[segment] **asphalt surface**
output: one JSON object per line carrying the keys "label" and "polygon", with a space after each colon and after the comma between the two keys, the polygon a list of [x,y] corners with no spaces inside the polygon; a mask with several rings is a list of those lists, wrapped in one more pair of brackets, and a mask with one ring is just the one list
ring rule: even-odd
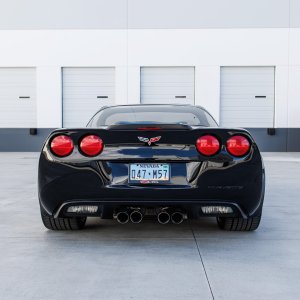
{"label": "asphalt surface", "polygon": [[300,299],[300,153],[264,153],[267,178],[266,196],[261,227],[255,232],[227,232],[219,230],[214,219],[209,218],[177,225],[161,225],[153,221],[146,221],[138,225],[131,224],[121,225],[113,221],[90,219],[85,230],[76,232],[55,232],[46,230],[40,220],[36,186],[38,153],[0,153],[0,299],[103,299],[108,300],[136,299],[140,300],[189,299]]}

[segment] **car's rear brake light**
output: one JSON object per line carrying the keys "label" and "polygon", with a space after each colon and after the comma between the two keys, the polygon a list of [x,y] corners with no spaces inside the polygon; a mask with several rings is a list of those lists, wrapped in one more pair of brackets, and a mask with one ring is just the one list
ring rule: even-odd
{"label": "car's rear brake light", "polygon": [[202,155],[207,156],[211,156],[216,154],[220,149],[220,144],[217,138],[211,135],[204,135],[197,140],[196,145],[197,149]]}
{"label": "car's rear brake light", "polygon": [[250,144],[249,140],[245,137],[240,135],[235,135],[227,140],[226,146],[227,150],[230,154],[234,156],[239,157],[246,155],[249,152],[250,148]]}
{"label": "car's rear brake light", "polygon": [[63,135],[59,135],[52,139],[51,143],[50,144],[50,148],[53,154],[54,154],[59,157],[65,157],[71,154],[74,148],[74,145],[72,140],[69,136]]}
{"label": "car's rear brake light", "polygon": [[161,130],[161,127],[145,126],[147,127],[138,127],[137,130],[140,130],[144,131],[151,130],[149,131],[154,130]]}
{"label": "car's rear brake light", "polygon": [[84,155],[92,157],[92,156],[96,156],[102,152],[104,146],[103,143],[102,139],[95,135],[88,135],[83,138],[80,143],[80,149],[81,151]]}

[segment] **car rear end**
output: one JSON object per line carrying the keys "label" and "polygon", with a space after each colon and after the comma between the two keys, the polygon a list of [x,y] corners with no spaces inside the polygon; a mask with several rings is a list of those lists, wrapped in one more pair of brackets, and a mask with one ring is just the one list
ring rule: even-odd
{"label": "car rear end", "polygon": [[204,216],[217,216],[219,226],[224,229],[235,230],[254,230],[258,226],[262,209],[264,194],[264,170],[261,155],[255,142],[247,130],[240,129],[194,126],[179,124],[118,124],[96,128],[72,129],[62,129],[54,131],[47,139],[41,153],[39,165],[39,193],[42,215],[47,217],[48,222],[56,220],[55,227],[59,229],[66,229],[58,220],[83,219],[88,216],[99,216],[103,218],[115,218],[122,223],[130,221],[137,223],[147,216],[156,216],[160,223],[180,223],[187,218],[194,219]]}

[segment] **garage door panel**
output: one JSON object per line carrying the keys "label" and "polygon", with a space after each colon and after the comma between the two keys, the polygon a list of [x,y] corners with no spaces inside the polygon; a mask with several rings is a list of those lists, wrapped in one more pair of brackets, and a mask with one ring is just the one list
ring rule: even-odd
{"label": "garage door panel", "polygon": [[221,67],[221,126],[254,127],[274,127],[274,79],[275,67]]}
{"label": "garage door panel", "polygon": [[165,103],[174,104],[194,104],[194,67],[141,67],[141,103],[146,104],[161,104]]}
{"label": "garage door panel", "polygon": [[84,127],[97,110],[98,111],[101,107],[115,104],[115,68],[104,68],[99,67],[95,68],[63,68],[63,127]]}
{"label": "garage door panel", "polygon": [[35,68],[0,68],[0,104],[1,108],[0,113],[0,127],[11,128],[28,128],[37,126],[36,107],[36,73]]}

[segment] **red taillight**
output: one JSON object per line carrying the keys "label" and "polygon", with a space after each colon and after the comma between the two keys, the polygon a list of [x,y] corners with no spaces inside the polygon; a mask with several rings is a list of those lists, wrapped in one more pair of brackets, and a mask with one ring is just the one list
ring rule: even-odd
{"label": "red taillight", "polygon": [[207,156],[211,156],[215,154],[219,151],[220,147],[220,144],[217,138],[211,135],[204,135],[197,140],[196,145],[198,151],[203,155]]}
{"label": "red taillight", "polygon": [[250,147],[250,143],[248,139],[243,136],[237,135],[236,135],[227,140],[226,146],[229,153],[234,156],[239,157],[246,155],[249,151]]}
{"label": "red taillight", "polygon": [[68,136],[64,135],[58,135],[60,136],[56,136],[51,142],[50,146],[51,150],[56,156],[63,157],[67,156],[73,152],[74,146],[72,139]]}
{"label": "red taillight", "polygon": [[95,156],[101,153],[103,149],[103,141],[98,136],[94,135],[88,135],[81,140],[80,145],[80,149],[83,153],[84,154],[88,156]]}
{"label": "red taillight", "polygon": [[161,130],[161,127],[154,127],[148,126],[146,127],[138,127],[137,130],[142,130],[147,131],[150,130],[148,131],[155,130]]}

